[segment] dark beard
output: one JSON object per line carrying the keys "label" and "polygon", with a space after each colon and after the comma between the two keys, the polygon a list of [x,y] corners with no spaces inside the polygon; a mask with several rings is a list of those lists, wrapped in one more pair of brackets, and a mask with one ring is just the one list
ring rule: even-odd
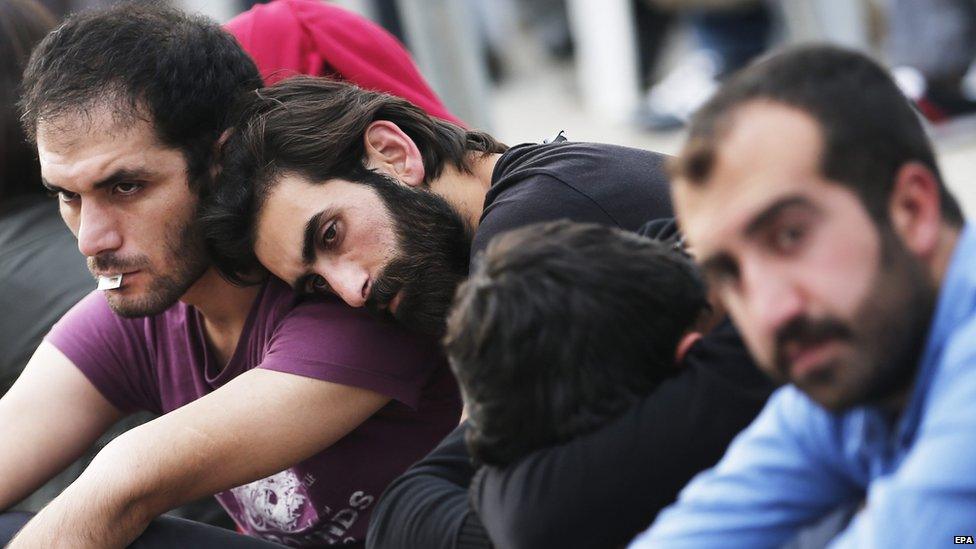
{"label": "dark beard", "polygon": [[[130,298],[115,294],[111,291],[106,293],[108,303],[115,313],[126,318],[139,318],[159,314],[172,307],[206,271],[210,267],[210,262],[206,254],[203,240],[193,222],[188,222],[182,228],[176,240],[169,239],[166,247],[168,264],[161,267],[172,266],[172,271],[164,275],[149,271],[153,277],[144,295]],[[151,267],[147,256],[139,256],[131,258],[122,258],[111,253],[88,258],[89,271],[121,271],[146,270]]]}
{"label": "dark beard", "polygon": [[394,317],[398,322],[413,330],[438,337],[444,333],[446,317],[457,287],[468,274],[472,231],[456,209],[443,198],[429,191],[413,189],[386,176],[373,172],[357,174],[356,180],[375,189],[382,200],[393,221],[398,241],[397,255],[384,268],[372,285],[365,307],[378,315],[388,315],[388,307],[398,292],[402,292]]}
{"label": "dark beard", "polygon": [[[937,289],[921,262],[912,255],[889,227],[879,227],[881,254],[877,274],[868,294],[849,323],[832,317],[813,319],[806,317],[796,318],[780,329],[776,337],[774,367],[783,380],[787,380],[790,366],[784,349],[791,343],[803,346],[831,341],[843,341],[856,349],[856,364],[846,364],[839,367],[868,369],[859,385],[837,391],[837,398],[830,402],[819,402],[823,406],[836,411],[859,405],[884,403],[903,395],[913,382],[924,347],[937,296]],[[810,384],[830,385],[838,382],[834,373],[828,372],[822,376],[813,378],[806,384],[796,383],[801,390],[806,390]]]}
{"label": "dark beard", "polygon": [[882,267],[871,297],[861,308],[861,319],[873,318],[866,331],[865,340],[873,343],[871,353],[878,362],[877,373],[862,390],[860,403],[882,403],[906,391],[914,381],[928,336],[938,297],[938,289],[924,265],[906,249],[899,237],[888,226],[880,228],[882,247]]}

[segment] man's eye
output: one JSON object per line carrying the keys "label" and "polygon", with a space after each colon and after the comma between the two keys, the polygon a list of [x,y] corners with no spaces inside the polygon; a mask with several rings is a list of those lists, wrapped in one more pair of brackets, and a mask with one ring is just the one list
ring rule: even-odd
{"label": "man's eye", "polygon": [[322,238],[322,243],[327,246],[332,244],[336,242],[338,235],[337,225],[334,221],[323,231]]}
{"label": "man's eye", "polygon": [[73,202],[78,199],[78,194],[66,191],[60,191],[56,193],[56,195],[60,201],[65,203],[69,203]]}
{"label": "man's eye", "polygon": [[133,194],[138,191],[141,187],[141,185],[136,183],[120,183],[115,185],[114,189],[117,194],[125,195],[129,195]]}
{"label": "man's eye", "polygon": [[710,269],[705,272],[705,277],[708,287],[712,289],[719,290],[733,286],[738,282],[739,276],[738,268],[730,264],[720,266],[716,268]]}
{"label": "man's eye", "polygon": [[330,288],[326,280],[321,275],[315,275],[309,279],[309,283],[308,285],[310,293],[326,293],[330,291]]}
{"label": "man's eye", "polygon": [[787,253],[795,251],[802,241],[805,235],[805,229],[799,225],[785,226],[775,231],[773,235],[773,246],[778,252]]}

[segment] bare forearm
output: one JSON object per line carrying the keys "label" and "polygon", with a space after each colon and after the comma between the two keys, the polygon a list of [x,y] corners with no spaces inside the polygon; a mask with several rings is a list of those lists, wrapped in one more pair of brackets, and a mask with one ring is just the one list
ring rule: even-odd
{"label": "bare forearm", "polygon": [[[74,503],[62,503],[63,499],[56,499],[31,520],[8,546],[15,549],[32,548],[120,548],[128,546],[147,526],[148,522],[134,521],[131,513],[108,512],[105,505],[89,505],[90,509],[79,509]],[[113,515],[119,517],[119,521],[108,517]]]}
{"label": "bare forearm", "polygon": [[151,506],[152,498],[146,497],[147,491],[139,487],[140,480],[134,469],[131,458],[125,455],[125,448],[110,447],[96,458],[82,476],[36,515],[15,538],[9,547],[18,548],[52,547],[78,548],[125,547],[141,533],[157,513]]}

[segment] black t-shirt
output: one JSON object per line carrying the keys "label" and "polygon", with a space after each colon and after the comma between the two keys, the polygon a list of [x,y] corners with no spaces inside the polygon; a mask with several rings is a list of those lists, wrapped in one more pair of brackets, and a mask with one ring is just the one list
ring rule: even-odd
{"label": "black t-shirt", "polygon": [[667,156],[657,153],[615,145],[559,141],[546,144],[525,144],[512,147],[498,159],[493,172],[492,185],[487,194],[481,219],[472,244],[472,259],[498,234],[533,223],[564,219],[608,225],[635,232],[648,220],[672,217],[668,180],[664,164]]}

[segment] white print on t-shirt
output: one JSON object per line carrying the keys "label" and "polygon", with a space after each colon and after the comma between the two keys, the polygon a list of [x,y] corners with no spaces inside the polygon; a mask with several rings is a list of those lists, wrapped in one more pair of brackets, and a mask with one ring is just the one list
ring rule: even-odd
{"label": "white print on t-shirt", "polygon": [[230,490],[240,505],[244,519],[254,532],[270,532],[295,533],[300,532],[315,524],[318,518],[317,514],[309,505],[309,497],[303,482],[289,469],[263,479]]}
{"label": "white print on t-shirt", "polygon": [[[353,543],[359,540],[345,536],[346,534],[375,500],[374,496],[369,495],[362,491],[355,491],[348,500],[348,507],[342,509],[331,516],[323,532],[319,535],[320,539],[331,545],[341,543]],[[328,507],[325,512],[328,513]]]}

